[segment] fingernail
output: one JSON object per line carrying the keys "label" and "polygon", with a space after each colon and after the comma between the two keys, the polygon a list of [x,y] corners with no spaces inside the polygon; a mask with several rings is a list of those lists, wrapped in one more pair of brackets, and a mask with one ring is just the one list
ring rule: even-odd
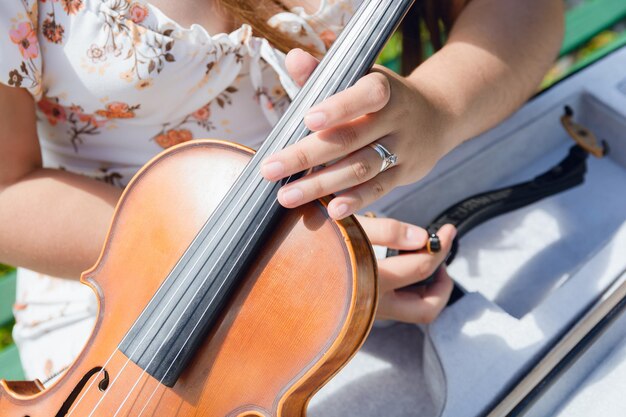
{"label": "fingernail", "polygon": [[318,129],[323,127],[327,119],[325,114],[321,112],[316,112],[308,114],[304,117],[304,121],[307,126],[311,129]]}
{"label": "fingernail", "polygon": [[274,179],[282,178],[283,174],[284,174],[285,168],[283,163],[278,161],[274,161],[276,162],[271,162],[263,164],[261,168],[261,172],[263,176],[267,178]]}
{"label": "fingernail", "polygon": [[406,231],[406,237],[410,242],[415,243],[423,243],[425,237],[425,233],[422,231],[424,230],[417,227],[408,227]]}
{"label": "fingernail", "polygon": [[348,205],[344,203],[345,204],[341,204],[334,209],[334,216],[336,219],[340,219],[348,215],[349,213],[349,207]]}
{"label": "fingernail", "polygon": [[302,201],[304,197],[303,193],[300,189],[296,188],[292,188],[290,189],[285,191],[281,193],[281,198],[285,204],[290,205],[295,205]]}

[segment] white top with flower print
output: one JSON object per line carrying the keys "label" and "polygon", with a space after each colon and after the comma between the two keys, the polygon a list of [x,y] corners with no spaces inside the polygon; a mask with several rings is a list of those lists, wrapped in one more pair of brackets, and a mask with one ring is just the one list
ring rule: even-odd
{"label": "white top with flower print", "polygon": [[[183,28],[145,0],[5,0],[0,5],[0,40],[0,82],[27,88],[37,100],[38,129],[46,166],[81,173],[123,186],[142,165],[164,148],[195,138],[216,138],[236,141],[253,147],[258,145],[289,103],[289,95],[296,91],[283,66],[284,56],[264,39],[253,37],[250,26],[245,25],[229,34],[210,35],[200,25]],[[309,15],[301,8],[274,16],[268,23],[323,53],[352,14],[359,0],[324,0],[316,13]]]}
{"label": "white top with flower print", "polygon": [[[96,178],[123,187],[141,166],[165,148],[196,138],[210,137],[235,141],[254,147],[260,143],[290,102],[289,95],[297,91],[284,69],[284,56],[264,39],[253,37],[249,26],[245,25],[229,34],[210,35],[200,25],[183,28],[145,0],[1,0],[0,5],[0,83],[29,89],[36,102],[39,134],[45,167],[64,169]],[[91,291],[74,282],[60,280],[19,269],[15,335],[27,377],[44,379],[66,367],[79,352],[91,329],[97,307]],[[308,14],[301,8],[274,16],[268,23],[323,54],[353,13],[360,0],[323,0],[317,13]]]}

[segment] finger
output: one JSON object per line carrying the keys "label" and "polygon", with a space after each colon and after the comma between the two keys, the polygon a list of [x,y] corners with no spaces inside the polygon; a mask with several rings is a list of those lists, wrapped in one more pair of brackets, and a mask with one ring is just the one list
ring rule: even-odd
{"label": "finger", "polygon": [[400,250],[416,250],[424,247],[428,238],[428,234],[426,230],[420,227],[410,224],[387,218],[373,218],[362,216],[356,216],[366,232],[372,244]]}
{"label": "finger", "polygon": [[384,259],[379,261],[380,283],[381,291],[404,288],[424,280],[431,276],[444,261],[447,255],[451,249],[453,240],[456,235],[456,228],[451,225],[444,225],[437,233],[440,239],[442,247],[440,252],[433,254],[428,253],[424,248],[413,254],[405,254]]}
{"label": "finger", "polygon": [[306,126],[313,131],[317,131],[339,125],[364,115],[376,112],[384,108],[390,100],[391,94],[391,89],[389,80],[383,73],[377,72],[373,72],[362,78],[353,86],[341,92],[334,95],[310,109],[304,119]]}
{"label": "finger", "polygon": [[453,289],[453,282],[443,267],[437,274],[435,282],[428,287],[423,295],[416,291],[390,291],[382,294],[379,304],[379,318],[392,319],[410,323],[424,324],[431,323],[437,318],[445,307],[449,299]]}
{"label": "finger", "polygon": [[289,74],[292,78],[299,86],[303,86],[306,82],[319,63],[317,59],[310,54],[301,49],[297,48],[292,50],[287,54],[285,62],[286,67]]}
{"label": "finger", "polygon": [[335,128],[315,133],[284,149],[263,160],[261,167],[261,173],[268,181],[277,181],[290,175],[301,172],[348,155],[384,136],[388,133],[388,128],[375,117],[365,117]]}
{"label": "finger", "polygon": [[368,182],[357,186],[334,198],[328,205],[327,209],[330,216],[335,220],[342,219],[357,212],[388,193],[394,188],[397,183],[397,179],[400,174],[398,167],[394,167],[384,172],[380,173]]}
{"label": "finger", "polygon": [[360,149],[347,157],[329,166],[308,175],[281,188],[278,194],[278,200],[283,207],[292,208],[363,183],[373,178],[379,173],[380,156],[368,146]]}

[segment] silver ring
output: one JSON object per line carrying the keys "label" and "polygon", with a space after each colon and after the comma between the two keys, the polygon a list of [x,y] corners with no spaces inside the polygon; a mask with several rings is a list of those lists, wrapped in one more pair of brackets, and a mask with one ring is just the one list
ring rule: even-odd
{"label": "silver ring", "polygon": [[375,150],[381,158],[382,162],[381,167],[379,173],[381,173],[389,169],[397,164],[398,159],[396,155],[392,153],[382,145],[376,142],[369,144],[368,146]]}

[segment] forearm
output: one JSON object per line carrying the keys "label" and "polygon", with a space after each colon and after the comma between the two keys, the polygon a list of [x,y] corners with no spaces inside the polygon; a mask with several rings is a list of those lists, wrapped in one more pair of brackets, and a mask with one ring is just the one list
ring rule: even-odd
{"label": "forearm", "polygon": [[438,132],[442,142],[442,153],[448,152],[462,142],[492,127],[510,114],[534,93],[557,54],[561,41],[563,29],[563,13],[561,0],[473,0],[465,9],[456,22],[444,47],[419,67],[409,76],[409,80],[433,105],[442,116],[442,130]]}
{"label": "forearm", "polygon": [[115,206],[122,191],[107,184],[73,174],[55,170],[39,169],[30,173],[20,180],[0,190],[0,262],[25,267],[54,276],[69,278],[78,278],[81,272],[92,266],[97,259],[104,241]]}

